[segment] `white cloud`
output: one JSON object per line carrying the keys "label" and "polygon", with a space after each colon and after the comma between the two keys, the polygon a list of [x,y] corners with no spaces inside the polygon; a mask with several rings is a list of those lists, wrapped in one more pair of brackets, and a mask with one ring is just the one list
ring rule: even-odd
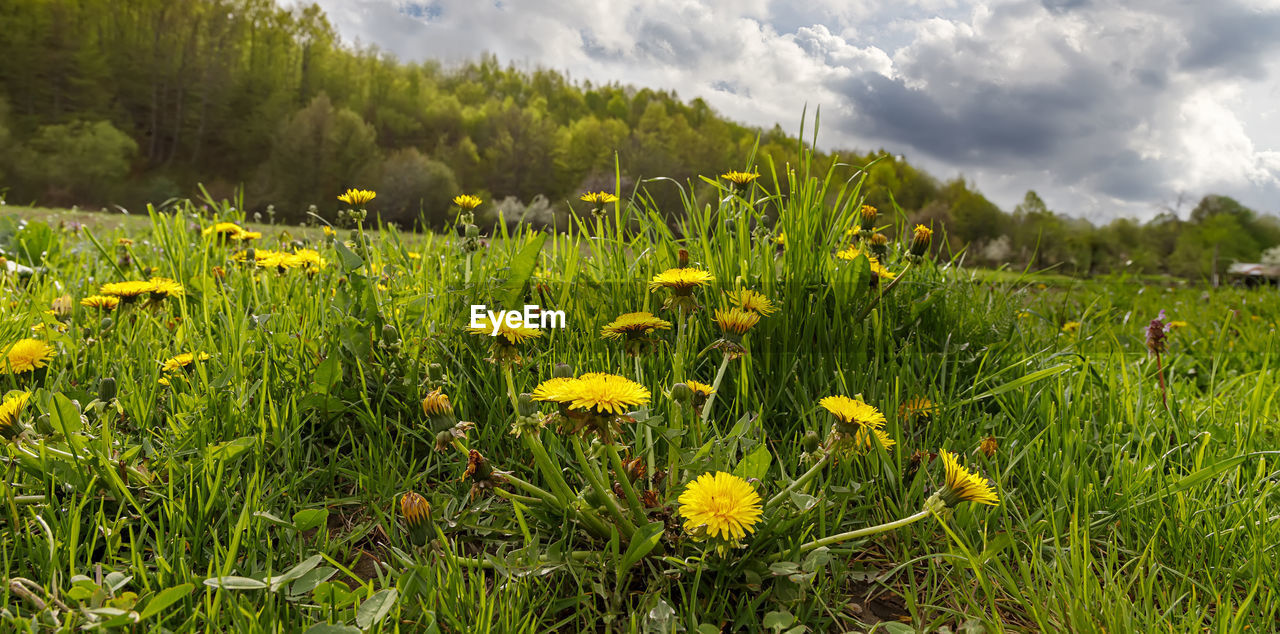
{"label": "white cloud", "polygon": [[485,0],[319,0],[345,38],[375,44],[404,58],[462,60],[490,51],[503,60],[564,70],[577,78],[677,90],[683,98],[702,97],[728,117],[769,128],[776,122],[793,129],[804,106],[822,106],[827,146],[882,147],[906,154],[944,179],[962,173],[1001,205],[1011,209],[1026,189],[1037,189],[1053,208],[1100,219],[1120,212],[1146,216],[1176,191],[1225,193],[1268,211],[1275,211],[1280,159],[1280,114],[1277,110],[1275,44],[1280,41],[1280,0],[1136,0],[1122,5],[1105,0],[902,0],[785,2],[778,0]]}

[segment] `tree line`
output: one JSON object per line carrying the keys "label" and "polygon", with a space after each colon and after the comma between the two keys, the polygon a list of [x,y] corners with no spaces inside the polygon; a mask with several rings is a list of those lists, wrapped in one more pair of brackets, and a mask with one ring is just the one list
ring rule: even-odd
{"label": "tree line", "polygon": [[[757,129],[722,118],[701,99],[681,100],[675,92],[574,80],[559,71],[505,66],[491,55],[460,65],[402,62],[376,48],[345,46],[319,6],[279,5],[272,0],[34,0],[0,5],[0,128],[0,187],[9,203],[137,207],[149,202],[196,195],[199,183],[215,198],[243,198],[246,208],[286,222],[337,212],[336,194],[353,185],[378,191],[372,211],[402,226],[440,227],[454,218],[448,200],[458,192],[476,193],[491,202],[481,209],[483,220],[505,219],[561,225],[580,192],[614,188],[615,156],[628,192],[642,179],[661,176],[684,182],[740,167],[756,148],[757,165],[797,165],[805,145],[779,128]],[[1196,276],[1236,259],[1255,259],[1280,241],[1280,226],[1227,198],[1208,195],[1186,221],[1168,213],[1144,224],[1122,219],[1101,226],[1050,211],[1033,191],[1012,213],[1006,213],[961,178],[941,182],[898,156],[880,150],[816,153],[816,170],[836,164],[844,177],[877,159],[867,172],[867,203],[943,229],[937,248],[988,264],[1059,268],[1083,275],[1126,270]],[[678,209],[679,190],[669,184],[647,188],[660,208]]]}

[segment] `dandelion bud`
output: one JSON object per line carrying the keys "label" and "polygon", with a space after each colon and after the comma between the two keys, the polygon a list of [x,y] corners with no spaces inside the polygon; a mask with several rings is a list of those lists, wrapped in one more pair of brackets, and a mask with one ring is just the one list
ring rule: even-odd
{"label": "dandelion bud", "polygon": [[873,231],[878,214],[878,210],[874,206],[868,205],[861,205],[860,212],[861,228],[865,231]]}
{"label": "dandelion bud", "polygon": [[693,390],[685,383],[681,382],[673,385],[671,389],[671,397],[678,402],[685,403],[689,401],[693,396]]}
{"label": "dandelion bud", "polygon": [[929,249],[933,231],[926,226],[917,224],[913,231],[912,240],[908,251],[913,255],[918,256],[923,256]]}
{"label": "dandelion bud", "polygon": [[477,482],[485,482],[493,480],[494,471],[492,466],[486,458],[476,450],[473,449],[468,451],[468,464],[464,474],[464,478],[470,478]]}
{"label": "dandelion bud", "polygon": [[869,247],[873,256],[882,262],[887,258],[888,252],[888,237],[881,233],[874,233],[869,240]]}
{"label": "dandelion bud", "polygon": [[565,363],[557,363],[553,369],[553,377],[558,378],[573,378],[574,371],[572,367]]}
{"label": "dandelion bud", "polygon": [[803,437],[801,442],[803,450],[808,453],[811,453],[817,450],[820,446],[821,440],[817,432],[810,430]]}
{"label": "dandelion bud", "polygon": [[420,546],[425,544],[430,520],[430,506],[425,498],[413,491],[409,491],[401,496],[400,505],[410,539],[413,544]]}
{"label": "dandelion bud", "polygon": [[677,255],[677,267],[684,268],[688,267],[689,261],[689,252],[685,249],[679,249]]}
{"label": "dandelion bud", "polygon": [[100,321],[100,329],[103,330],[109,329],[113,324],[113,319],[110,317],[103,317]]}
{"label": "dandelion bud", "polygon": [[106,402],[115,399],[117,392],[117,387],[116,380],[112,377],[102,377],[99,382],[99,389],[98,400]]}
{"label": "dandelion bud", "polygon": [[256,249],[250,247],[244,251],[244,260],[247,262],[256,262]]}
{"label": "dandelion bud", "polygon": [[444,371],[442,365],[438,363],[432,363],[428,365],[428,375],[431,381],[438,382],[444,379]]}
{"label": "dandelion bud", "polygon": [[472,239],[478,238],[480,234],[479,229],[476,225],[472,224],[467,224],[464,228],[464,237]]}
{"label": "dandelion bud", "polygon": [[382,340],[387,344],[396,344],[400,342],[400,337],[396,328],[390,324],[385,324],[382,329]]}
{"label": "dandelion bud", "polygon": [[526,417],[533,416],[537,411],[537,406],[533,399],[531,394],[527,393],[521,393],[518,397],[517,409],[518,415]]}

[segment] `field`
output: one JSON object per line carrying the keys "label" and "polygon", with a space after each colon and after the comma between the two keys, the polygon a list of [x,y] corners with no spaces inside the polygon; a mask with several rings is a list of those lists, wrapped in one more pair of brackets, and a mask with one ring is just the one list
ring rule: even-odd
{"label": "field", "polygon": [[[1080,631],[1273,631],[1277,622],[1276,328],[1280,307],[1273,290],[1205,289],[1125,280],[974,274],[928,251],[929,235],[890,210],[865,214],[859,186],[801,172],[783,193],[773,177],[707,180],[717,204],[686,203],[675,228],[641,196],[579,205],[581,222],[558,233],[468,227],[466,208],[452,232],[410,236],[376,224],[357,197],[335,230],[247,224],[232,207],[179,204],[124,223],[58,223],[59,214],[0,213],[0,251],[32,272],[0,274],[1,458],[0,561],[6,580],[0,614],[6,629],[373,632],[684,631]],[[470,330],[471,306],[537,306],[565,314],[565,328]]]}

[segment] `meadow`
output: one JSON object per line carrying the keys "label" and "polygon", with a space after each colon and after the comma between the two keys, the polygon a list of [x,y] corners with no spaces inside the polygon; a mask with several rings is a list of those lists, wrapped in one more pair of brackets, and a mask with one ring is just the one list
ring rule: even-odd
{"label": "meadow", "polygon": [[[643,192],[598,192],[575,202],[575,223],[554,233],[501,224],[483,232],[470,218],[479,198],[455,197],[457,222],[447,233],[415,235],[378,224],[374,193],[352,190],[334,226],[250,225],[227,201],[174,202],[122,225],[59,222],[56,215],[0,212],[0,251],[25,269],[0,274],[1,565],[5,579],[0,618],[9,630],[408,632],[642,631],[729,632],[1272,631],[1278,618],[1274,351],[1280,310],[1274,290],[1206,289],[1130,280],[975,274],[928,246],[941,227],[911,227],[900,210],[866,208],[862,180],[802,168],[731,173],[693,183],[649,182],[678,192],[685,205],[676,223]],[[470,324],[472,305],[564,311],[564,329]]]}

